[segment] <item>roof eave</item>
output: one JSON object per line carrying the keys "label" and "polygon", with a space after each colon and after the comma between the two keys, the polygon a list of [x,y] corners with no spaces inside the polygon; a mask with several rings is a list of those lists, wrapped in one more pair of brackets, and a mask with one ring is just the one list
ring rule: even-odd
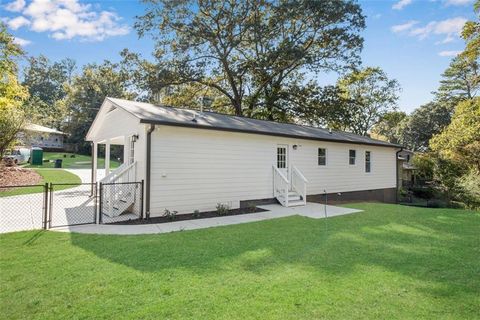
{"label": "roof eave", "polygon": [[391,143],[387,144],[371,142],[366,142],[343,140],[322,138],[307,136],[276,133],[262,131],[242,129],[215,127],[207,126],[196,124],[181,123],[177,123],[166,121],[160,120],[140,119],[140,123],[149,124],[155,124],[168,126],[185,127],[199,129],[213,130],[218,131],[237,132],[254,134],[285,137],[301,139],[319,141],[325,141],[348,144],[369,145],[384,147],[398,148],[402,148],[402,145],[393,144]]}

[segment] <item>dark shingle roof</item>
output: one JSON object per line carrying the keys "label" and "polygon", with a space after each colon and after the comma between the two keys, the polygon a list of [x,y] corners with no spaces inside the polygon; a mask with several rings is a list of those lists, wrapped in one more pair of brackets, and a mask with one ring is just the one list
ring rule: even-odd
{"label": "dark shingle roof", "polygon": [[340,131],[333,131],[330,133],[328,129],[292,124],[280,123],[243,117],[222,114],[211,112],[201,112],[193,110],[168,107],[141,102],[132,101],[114,98],[106,98],[116,106],[121,108],[139,118],[141,123],[146,123],[188,127],[206,129],[230,131],[242,132],[267,135],[291,137],[302,139],[329,141],[345,143],[364,144],[391,147],[400,147],[399,145],[354,134]]}

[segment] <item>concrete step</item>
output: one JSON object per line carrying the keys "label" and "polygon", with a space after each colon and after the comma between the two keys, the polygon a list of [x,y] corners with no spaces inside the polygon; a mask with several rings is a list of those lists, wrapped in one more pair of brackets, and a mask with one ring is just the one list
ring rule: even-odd
{"label": "concrete step", "polygon": [[299,206],[303,206],[305,205],[303,200],[297,200],[293,201],[289,201],[288,206],[289,207]]}

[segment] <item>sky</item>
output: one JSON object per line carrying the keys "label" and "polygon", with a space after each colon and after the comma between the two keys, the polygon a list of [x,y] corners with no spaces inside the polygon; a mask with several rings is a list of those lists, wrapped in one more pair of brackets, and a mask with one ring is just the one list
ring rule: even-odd
{"label": "sky", "polygon": [[[448,66],[452,58],[464,48],[464,42],[459,35],[465,21],[475,19],[473,11],[473,0],[371,0],[359,2],[366,17],[367,27],[362,33],[364,40],[362,59],[364,66],[377,66],[383,69],[390,77],[398,80],[402,88],[398,106],[400,110],[409,112],[432,99],[432,93],[438,86],[441,74]],[[148,58],[153,50],[153,42],[147,38],[140,39],[133,27],[136,17],[144,13],[145,6],[138,1],[130,0],[0,0],[0,19],[6,24],[10,32],[29,55],[36,56],[42,54],[54,61],[69,57],[75,60],[79,66],[92,62],[101,62],[105,59],[116,61],[120,60],[119,53],[122,49],[127,48]],[[320,84],[333,84],[336,79],[336,74],[320,74],[317,79]]]}

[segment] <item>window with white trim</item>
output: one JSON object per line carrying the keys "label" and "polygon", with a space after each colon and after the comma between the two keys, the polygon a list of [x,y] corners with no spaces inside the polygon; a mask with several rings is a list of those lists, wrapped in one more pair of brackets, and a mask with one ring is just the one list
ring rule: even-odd
{"label": "window with white trim", "polygon": [[349,164],[351,165],[355,165],[356,163],[356,150],[350,149],[349,152]]}
{"label": "window with white trim", "polygon": [[327,154],[327,150],[324,148],[318,148],[318,165],[321,166],[326,166],[327,158],[326,160]]}
{"label": "window with white trim", "polygon": [[369,151],[365,151],[365,172],[369,173],[370,171],[371,173],[371,152]]}

